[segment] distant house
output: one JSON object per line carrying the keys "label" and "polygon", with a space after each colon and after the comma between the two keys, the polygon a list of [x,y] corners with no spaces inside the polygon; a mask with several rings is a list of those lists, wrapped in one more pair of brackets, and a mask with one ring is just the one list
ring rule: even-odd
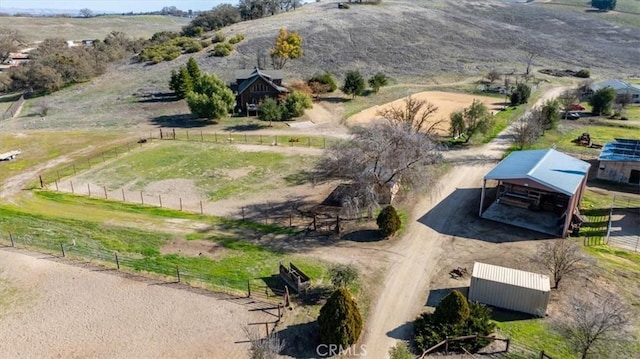
{"label": "distant house", "polygon": [[236,72],[236,83],[230,86],[236,95],[236,111],[246,113],[257,111],[257,107],[262,100],[267,97],[277,99],[280,95],[290,92],[286,88],[282,86],[282,71],[270,71],[268,73],[257,68],[252,70]]}
{"label": "distant house", "polygon": [[615,90],[616,94],[620,96],[620,95],[631,94],[631,103],[640,103],[640,85],[636,85],[625,82],[620,80],[614,79],[604,81],[600,82],[589,85],[586,89],[584,95],[590,96],[597,91],[601,89],[609,87]]}
{"label": "distant house", "polygon": [[605,144],[599,157],[599,166],[597,174],[597,178],[621,183],[635,184],[636,185],[640,184],[640,139],[624,139],[616,138],[615,141],[611,142]]}
{"label": "distant house", "polygon": [[21,65],[30,61],[30,55],[26,53],[10,53],[6,60],[1,64],[0,65],[0,72],[5,71],[7,71],[9,68]]}

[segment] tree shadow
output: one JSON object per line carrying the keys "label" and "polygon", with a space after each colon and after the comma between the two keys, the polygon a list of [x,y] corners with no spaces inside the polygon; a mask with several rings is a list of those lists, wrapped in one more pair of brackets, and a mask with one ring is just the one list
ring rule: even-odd
{"label": "tree shadow", "polygon": [[369,229],[360,229],[344,234],[341,238],[349,241],[366,243],[367,242],[377,242],[385,239],[379,230]]}
{"label": "tree shadow", "polygon": [[325,302],[331,295],[334,292],[335,288],[331,286],[313,286],[306,291],[301,297],[302,304],[307,305],[317,305]]}
{"label": "tree shadow", "polygon": [[147,103],[170,102],[175,102],[181,100],[173,93],[152,93],[148,94],[137,96],[141,98],[137,101],[140,103]]}
{"label": "tree shadow", "polygon": [[245,132],[258,130],[263,129],[269,127],[269,125],[267,124],[255,123],[250,123],[246,124],[238,124],[224,127],[223,130],[226,131]]}
{"label": "tree shadow", "polygon": [[407,322],[387,332],[386,334],[388,337],[400,340],[410,340],[412,336],[413,330],[414,325],[413,322]]}
{"label": "tree shadow", "polygon": [[276,333],[279,338],[284,341],[284,349],[278,354],[290,357],[299,358],[314,358],[319,356],[316,349],[319,343],[318,326],[316,321],[291,325],[290,325],[277,332]]}
{"label": "tree shadow", "polygon": [[164,115],[152,118],[151,123],[159,127],[180,128],[193,128],[204,127],[216,123],[216,121],[207,119],[199,118],[194,117],[192,114],[179,114],[175,115]]}
{"label": "tree shadow", "polygon": [[339,103],[344,103],[349,101],[352,100],[348,98],[333,96],[329,96],[331,97],[322,97],[321,96],[320,101],[323,101],[334,104]]}

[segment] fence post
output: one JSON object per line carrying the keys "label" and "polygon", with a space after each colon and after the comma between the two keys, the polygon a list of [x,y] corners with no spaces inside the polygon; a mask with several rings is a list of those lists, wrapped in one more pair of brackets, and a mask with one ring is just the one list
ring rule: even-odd
{"label": "fence post", "polygon": [[73,183],[70,179],[70,183],[72,194],[75,194],[74,189]]}
{"label": "fence post", "polygon": [[64,243],[60,242],[60,246],[62,254],[62,257],[65,257],[65,253],[63,244]]}
{"label": "fence post", "polygon": [[176,134],[175,129],[172,129],[173,135],[173,140],[177,139],[176,138]]}
{"label": "fence post", "polygon": [[180,196],[179,201],[180,207],[180,211],[181,211],[183,210],[182,199]]}
{"label": "fence post", "polygon": [[540,354],[540,359],[544,359],[545,355],[545,353],[543,349]]}
{"label": "fence post", "polygon": [[119,260],[117,252],[114,252],[116,263],[118,271],[119,269],[120,271],[120,267]]}
{"label": "fence post", "polygon": [[181,281],[179,269],[180,268],[176,266],[177,280],[179,284]]}
{"label": "fence post", "polygon": [[11,247],[15,247],[14,241],[12,235],[12,234],[13,233],[9,232],[9,236],[11,244]]}
{"label": "fence post", "polygon": [[251,289],[250,282],[251,281],[247,280],[247,297],[250,298],[251,296]]}
{"label": "fence post", "polygon": [[214,142],[217,143],[217,132],[214,132]]}
{"label": "fence post", "polygon": [[106,186],[103,186],[105,197],[105,199],[108,199],[108,195],[107,191]]}
{"label": "fence post", "polygon": [[202,216],[203,214],[203,202],[204,201],[200,200],[200,212]]}
{"label": "fence post", "polygon": [[510,338],[507,338],[506,341],[506,347],[505,352],[509,352],[510,344]]}
{"label": "fence post", "polygon": [[445,355],[448,355],[449,341],[448,336],[446,336],[445,341]]}
{"label": "fence post", "polygon": [[159,197],[159,202],[161,209],[163,207],[162,203],[162,199],[160,194],[158,195]]}
{"label": "fence post", "polygon": [[186,131],[186,136],[188,142],[189,140],[189,133],[187,129]]}
{"label": "fence post", "polygon": [[201,130],[200,132],[201,142],[204,142],[203,135],[203,131]]}
{"label": "fence post", "polygon": [[39,175],[40,187],[43,188],[44,188],[44,185],[43,180],[41,175]]}
{"label": "fence post", "polygon": [[282,318],[281,305],[282,304],[278,303],[278,317],[281,318]]}
{"label": "fence post", "polygon": [[144,205],[144,202],[143,193],[144,192],[140,191],[141,204]]}
{"label": "fence post", "polygon": [[265,322],[266,334],[267,338],[269,335],[269,331],[268,324],[269,323]]}
{"label": "fence post", "polygon": [[127,201],[125,199],[125,195],[124,188],[121,189],[122,193],[122,200],[123,202]]}
{"label": "fence post", "polygon": [[277,134],[276,136],[275,134],[274,139],[274,143],[277,147],[278,143]]}
{"label": "fence post", "polygon": [[261,146],[263,143],[262,139],[262,135],[259,135],[260,143]]}
{"label": "fence post", "polygon": [[58,180],[56,178],[55,182],[55,185],[56,191],[59,191],[58,184]]}
{"label": "fence post", "polygon": [[91,197],[91,192],[90,185],[91,184],[87,183],[88,192],[88,196]]}

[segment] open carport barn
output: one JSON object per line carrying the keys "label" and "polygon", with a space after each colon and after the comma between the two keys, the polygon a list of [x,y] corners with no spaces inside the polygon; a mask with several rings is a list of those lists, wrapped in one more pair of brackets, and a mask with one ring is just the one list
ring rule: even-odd
{"label": "open carport barn", "polygon": [[476,262],[474,264],[469,292],[469,300],[501,308],[543,317],[546,313],[550,295],[550,278],[546,275],[499,266]]}
{"label": "open carport barn", "polygon": [[[484,177],[479,213],[481,217],[555,236],[566,237],[570,228],[574,228],[573,224],[581,223],[578,208],[584,192],[590,164],[552,149],[513,152],[488,173]],[[488,180],[497,181],[496,199],[484,211],[485,194]]]}

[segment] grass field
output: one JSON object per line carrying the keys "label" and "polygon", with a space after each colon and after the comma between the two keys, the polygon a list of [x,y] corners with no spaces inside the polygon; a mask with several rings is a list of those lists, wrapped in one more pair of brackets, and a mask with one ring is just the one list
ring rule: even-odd
{"label": "grass field", "polygon": [[[106,253],[118,252],[125,258],[133,269],[167,275],[174,273],[176,266],[191,273],[201,273],[209,279],[212,285],[226,286],[238,290],[244,290],[249,279],[269,277],[277,272],[278,263],[291,260],[298,264],[318,283],[322,283],[326,275],[327,264],[259,246],[249,240],[249,233],[257,235],[280,230],[276,227],[259,226],[245,232],[242,239],[232,236],[230,232],[212,231],[205,233],[195,232],[184,234],[184,239],[190,240],[197,239],[209,241],[220,248],[221,253],[215,260],[204,257],[192,257],[175,254],[161,254],[161,248],[170,241],[176,239],[176,235],[158,231],[128,227],[96,221],[57,216],[54,207],[39,214],[28,213],[14,206],[0,206],[0,226],[2,230],[1,236],[5,239],[10,231],[16,242],[35,243],[52,251],[60,250],[60,242],[81,250]],[[139,220],[143,217],[173,217],[175,212],[116,203],[107,203],[95,199],[89,207],[84,204],[85,211],[111,211],[115,209],[127,212],[135,208]],[[75,197],[56,194],[44,197],[48,202],[73,202]],[[198,221],[218,226],[229,222],[218,218],[199,216]]]}
{"label": "grass field", "polygon": [[541,318],[539,319],[515,320],[504,320],[499,319],[495,320],[496,325],[499,331],[505,336],[512,339],[517,343],[526,343],[529,348],[534,350],[538,353],[544,351],[555,359],[572,359],[576,357],[571,353],[569,345],[563,336],[551,328],[547,320]]}
{"label": "grass field", "polygon": [[8,178],[52,159],[68,157],[71,161],[74,152],[82,151],[84,155],[89,155],[94,151],[98,151],[101,146],[117,140],[120,136],[116,133],[106,132],[66,131],[26,131],[28,132],[0,133],[0,153],[20,149],[22,152],[15,161],[0,162],[0,182]]}
{"label": "grass field", "polygon": [[64,40],[103,39],[114,30],[125,33],[128,37],[149,39],[156,31],[178,31],[191,20],[187,18],[155,15],[127,16],[110,15],[90,18],[27,17],[2,17],[9,21],[3,21],[2,27],[18,30],[21,36],[27,41],[31,42],[40,41],[52,36],[63,38]]}
{"label": "grass field", "polygon": [[308,156],[290,156],[272,152],[246,152],[238,150],[231,146],[205,143],[175,142],[155,142],[153,146],[131,153],[106,167],[80,176],[82,180],[106,187],[111,190],[129,186],[133,189],[139,190],[154,182],[171,179],[186,179],[193,180],[198,188],[211,201],[232,197],[241,199],[260,191],[275,190],[284,186],[295,184],[300,175],[314,166],[316,158]]}

